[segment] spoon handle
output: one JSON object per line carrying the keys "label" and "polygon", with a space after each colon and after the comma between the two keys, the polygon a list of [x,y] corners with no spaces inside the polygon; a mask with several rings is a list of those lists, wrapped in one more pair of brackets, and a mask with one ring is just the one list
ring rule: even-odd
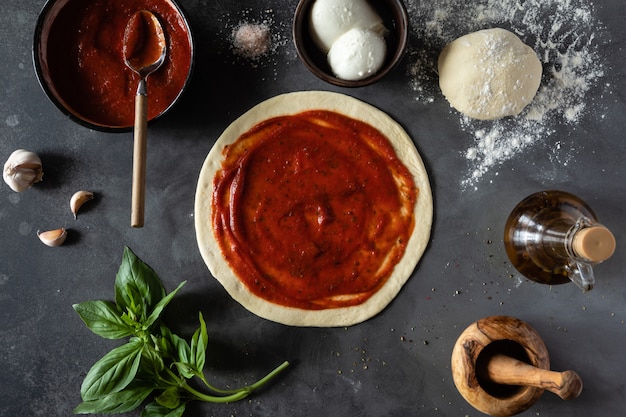
{"label": "spoon handle", "polygon": [[133,160],[132,197],[131,202],[132,206],[131,211],[131,226],[137,228],[143,227],[144,223],[145,191],[147,135],[147,95],[139,92],[135,98],[134,144]]}

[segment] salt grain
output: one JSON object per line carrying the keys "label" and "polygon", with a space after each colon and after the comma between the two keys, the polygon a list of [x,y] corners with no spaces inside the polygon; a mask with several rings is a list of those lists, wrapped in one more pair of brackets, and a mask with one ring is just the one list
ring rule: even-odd
{"label": "salt grain", "polygon": [[257,24],[244,22],[239,25],[233,30],[232,35],[234,52],[239,55],[248,58],[258,58],[268,53],[270,49],[270,27],[266,24]]}
{"label": "salt grain", "polygon": [[[460,127],[472,138],[473,144],[463,153],[469,165],[467,176],[461,180],[462,187],[475,189],[487,173],[535,145],[540,145],[563,124],[574,128],[590,110],[586,99],[589,92],[606,73],[598,52],[598,44],[602,42],[603,28],[594,16],[594,9],[588,0],[483,0],[468,2],[407,0],[406,4],[415,34],[421,43],[421,48],[409,50],[409,66],[407,70],[417,102],[427,104],[443,99],[438,87],[436,64],[439,53],[447,43],[468,33],[491,27],[503,27],[515,33],[536,51],[544,66],[544,74],[541,87],[531,104],[518,116],[487,122],[475,120],[459,114]],[[567,162],[571,157],[556,158]],[[463,19],[450,18],[463,15]]]}
{"label": "salt grain", "polygon": [[286,52],[284,48],[289,42],[290,25],[282,19],[276,19],[274,9],[257,10],[253,9],[246,9],[233,13],[226,13],[217,20],[225,25],[220,35],[226,39],[229,46],[227,50],[218,52],[225,55],[225,62],[230,65],[243,65],[263,70],[256,74],[258,81],[265,81],[268,74],[272,72],[272,79],[276,80],[278,76],[277,72],[279,67],[278,63],[281,55]]}

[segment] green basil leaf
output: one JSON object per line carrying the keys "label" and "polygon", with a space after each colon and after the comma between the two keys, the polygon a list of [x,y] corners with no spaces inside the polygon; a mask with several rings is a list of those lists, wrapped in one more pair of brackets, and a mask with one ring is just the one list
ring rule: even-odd
{"label": "green basil leaf", "polygon": [[195,366],[196,370],[199,374],[202,373],[205,364],[206,356],[206,351],[208,344],[208,335],[205,322],[201,312],[199,314],[200,328],[196,330],[192,338],[191,349],[192,359]]}
{"label": "green basil leaf", "polygon": [[190,357],[191,363],[195,364],[196,358],[196,354],[199,336],[200,334],[200,328],[198,328],[194,333],[191,339],[190,348]]}
{"label": "green basil leaf", "polygon": [[172,410],[162,406],[155,402],[147,404],[140,417],[181,417],[185,410],[186,404],[184,403],[180,404],[176,409]]}
{"label": "green basil leaf", "polygon": [[126,413],[136,409],[152,392],[154,388],[146,386],[137,386],[113,393],[98,399],[94,400],[85,401],[80,404],[73,410],[74,414],[111,414]]}
{"label": "green basil leaf", "polygon": [[185,378],[188,379],[192,378],[196,375],[195,370],[189,363],[179,362],[174,362],[173,364],[177,369],[180,375]]}
{"label": "green basil leaf", "polygon": [[176,335],[177,334],[170,333],[170,340],[176,351],[177,352],[178,362],[190,363],[191,355],[191,348],[186,340]]}
{"label": "green basil leaf", "polygon": [[121,311],[131,311],[142,324],[145,321],[150,312],[165,295],[165,290],[157,274],[146,264],[142,261],[127,247],[125,247],[121,264],[117,273],[115,284],[115,301]]}
{"label": "green basil leaf", "polygon": [[181,288],[186,284],[186,281],[182,281],[177,288],[166,296],[161,299],[150,313],[146,320],[145,320],[143,324],[145,329],[147,329],[155,323],[159,319],[162,312],[167,305]]}
{"label": "green basil leaf", "polygon": [[81,396],[84,401],[96,400],[113,393],[121,391],[131,383],[135,377],[140,364],[141,356],[144,344],[141,341],[135,340],[112,350],[95,363],[89,371],[84,380],[81,387]]}
{"label": "green basil leaf", "polygon": [[160,405],[171,410],[177,408],[180,404],[180,396],[179,392],[178,387],[172,387],[167,389],[161,394],[154,399]]}
{"label": "green basil leaf", "polygon": [[173,358],[176,354],[175,349],[171,341],[171,332],[167,326],[161,324],[159,330],[158,342],[156,344],[160,353],[163,358]]}
{"label": "green basil leaf", "polygon": [[115,304],[109,301],[96,300],[81,303],[73,305],[73,307],[87,327],[94,333],[102,337],[109,339],[120,339],[134,334],[134,328],[125,322],[121,317],[121,315]]}
{"label": "green basil leaf", "polygon": [[142,356],[140,366],[141,371],[145,374],[153,376],[158,380],[158,376],[165,367],[165,364],[160,352],[156,351],[155,348],[146,344],[142,352]]}
{"label": "green basil leaf", "polygon": [[188,379],[193,377],[195,375],[192,360],[193,357],[191,348],[187,341],[168,330],[167,328],[167,332],[162,334],[168,337],[171,345],[172,345],[175,352],[173,356],[177,359],[173,361],[173,365],[178,369],[180,375]]}

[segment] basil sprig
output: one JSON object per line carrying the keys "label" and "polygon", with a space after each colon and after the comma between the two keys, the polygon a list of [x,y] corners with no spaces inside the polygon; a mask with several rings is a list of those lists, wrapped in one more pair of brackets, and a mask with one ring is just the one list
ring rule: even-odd
{"label": "basil sprig", "polygon": [[[179,417],[183,415],[187,402],[194,400],[217,403],[226,403],[243,399],[256,389],[263,386],[290,364],[286,361],[254,384],[233,390],[223,390],[210,385],[203,372],[208,339],[206,324],[200,312],[199,317],[200,326],[192,336],[190,342],[175,334],[160,321],[163,310],[186,282],[181,283],[175,290],[167,294],[158,275],[126,246],[115,282],[115,302],[101,300],[89,301],[73,305],[74,309],[92,332],[106,339],[117,339],[128,338],[127,343],[111,350],[93,365],[85,377],[81,387],[81,395],[83,402],[74,409],[74,414],[113,414],[129,412],[137,408],[152,395],[152,400],[145,407],[140,417]],[[194,378],[204,383],[204,392],[191,386],[188,381]]]}

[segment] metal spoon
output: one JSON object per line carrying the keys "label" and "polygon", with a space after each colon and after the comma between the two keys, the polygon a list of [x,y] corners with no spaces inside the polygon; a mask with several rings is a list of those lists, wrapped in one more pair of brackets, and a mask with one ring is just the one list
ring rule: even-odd
{"label": "metal spoon", "polygon": [[161,25],[156,16],[147,10],[141,10],[131,16],[124,32],[123,53],[126,65],[141,76],[137,91],[135,101],[134,141],[131,221],[131,227],[143,227],[144,221],[146,162],[147,132],[147,95],[146,78],[163,64],[167,51],[165,36]]}

